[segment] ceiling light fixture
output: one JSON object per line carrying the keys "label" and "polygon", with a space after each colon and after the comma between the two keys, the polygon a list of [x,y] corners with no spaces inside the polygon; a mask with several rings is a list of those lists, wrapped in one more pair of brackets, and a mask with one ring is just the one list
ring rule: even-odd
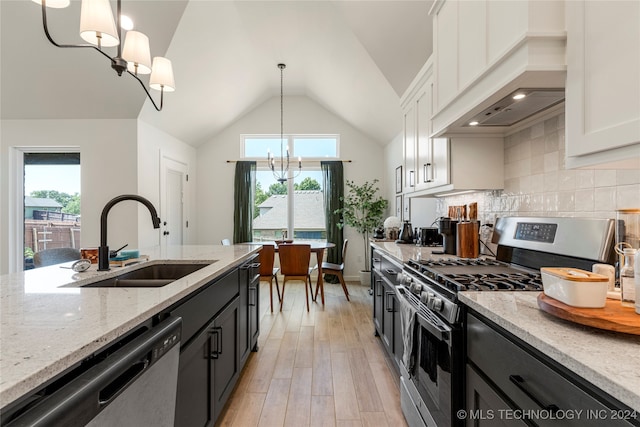
{"label": "ceiling light fixture", "polygon": [[472,126],[476,126],[480,123],[477,121],[472,121],[468,123],[470,124],[468,125]]}
{"label": "ceiling light fixture", "polygon": [[[109,0],[82,0],[81,6],[80,29],[80,36],[90,44],[58,44],[50,35],[47,23],[47,7],[58,8],[64,8],[70,5],[69,0],[31,0],[41,5],[43,26],[46,37],[54,46],[62,48],[93,48],[111,61],[111,66],[120,77],[125,71],[138,81],[157,111],[162,111],[164,93],[175,91],[175,83],[171,63],[168,59],[161,57],[154,57],[152,65],[148,37],[140,32],[132,31],[127,32],[123,48],[121,42],[121,0],[117,0],[117,11],[115,23]],[[160,106],[154,101],[145,84],[138,76],[144,74],[151,74],[149,81],[150,88],[161,91]],[[112,57],[102,50],[103,47],[114,47],[118,46],[116,56]]]}
{"label": "ceiling light fixture", "polygon": [[269,149],[267,153],[267,158],[269,166],[275,178],[279,183],[283,183],[298,176],[301,172],[301,157],[298,157],[298,170],[296,174],[290,176],[289,170],[290,160],[289,147],[284,145],[283,122],[283,71],[286,67],[286,65],[281,63],[277,65],[280,70],[280,140],[280,160],[279,169],[276,169],[275,160],[274,156],[271,153]]}
{"label": "ceiling light fixture", "polygon": [[522,93],[518,93],[513,96],[514,101],[515,100],[519,100],[522,99],[526,97],[526,94]]}

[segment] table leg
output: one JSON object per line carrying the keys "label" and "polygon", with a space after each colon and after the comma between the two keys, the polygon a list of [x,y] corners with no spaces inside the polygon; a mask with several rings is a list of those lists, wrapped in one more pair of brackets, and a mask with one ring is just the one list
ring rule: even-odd
{"label": "table leg", "polygon": [[316,252],[317,259],[318,273],[317,284],[316,288],[315,297],[317,299],[318,288],[320,290],[322,305],[324,306],[325,302],[324,293],[323,283],[323,279],[322,264],[324,256],[324,249],[322,248]]}

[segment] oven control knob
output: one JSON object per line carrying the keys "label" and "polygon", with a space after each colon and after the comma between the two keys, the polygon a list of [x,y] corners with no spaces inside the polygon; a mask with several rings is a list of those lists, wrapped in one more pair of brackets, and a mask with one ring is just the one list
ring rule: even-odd
{"label": "oven control knob", "polygon": [[421,293],[420,298],[421,303],[428,305],[428,294],[426,292],[422,292],[424,293]]}
{"label": "oven control knob", "polygon": [[412,282],[410,288],[411,292],[419,295],[422,291],[422,285],[419,283]]}
{"label": "oven control knob", "polygon": [[443,300],[440,298],[434,297],[432,298],[431,299],[431,305],[433,310],[437,311],[441,311],[443,309],[444,303],[443,305]]}

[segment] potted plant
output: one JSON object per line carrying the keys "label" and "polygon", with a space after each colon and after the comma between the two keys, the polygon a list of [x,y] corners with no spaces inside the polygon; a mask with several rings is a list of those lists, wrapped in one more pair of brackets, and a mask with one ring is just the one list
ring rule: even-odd
{"label": "potted plant", "polygon": [[342,197],[343,207],[334,212],[342,216],[341,223],[337,225],[341,228],[347,225],[353,228],[363,236],[363,243],[365,266],[364,271],[361,271],[361,284],[370,284],[370,270],[369,233],[382,223],[383,216],[388,204],[388,201],[377,195],[378,188],[375,184],[379,181],[376,179],[371,182],[365,182],[361,185],[357,185],[352,181],[347,181],[346,184],[349,189],[347,195]]}

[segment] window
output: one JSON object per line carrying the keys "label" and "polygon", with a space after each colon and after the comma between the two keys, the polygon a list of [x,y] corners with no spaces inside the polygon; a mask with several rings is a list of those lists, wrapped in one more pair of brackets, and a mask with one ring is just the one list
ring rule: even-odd
{"label": "window", "polygon": [[[289,238],[301,240],[326,240],[323,188],[319,160],[338,158],[338,135],[287,135],[283,143],[284,149],[289,149],[292,169],[289,174],[293,178],[284,183],[277,182],[266,161],[268,150],[276,159],[276,165],[280,156],[280,136],[244,135],[242,139],[243,158],[257,160],[253,236],[253,241],[268,241],[282,238],[284,231]],[[298,156],[302,159],[302,172],[296,176]]]}

